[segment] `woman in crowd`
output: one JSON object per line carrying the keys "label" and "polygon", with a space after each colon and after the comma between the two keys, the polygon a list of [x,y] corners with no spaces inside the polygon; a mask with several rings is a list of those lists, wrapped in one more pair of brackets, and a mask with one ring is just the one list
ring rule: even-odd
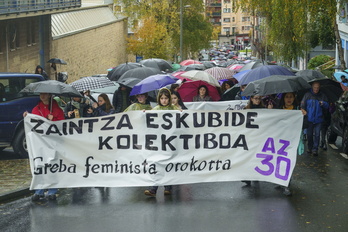
{"label": "woman in crowd", "polygon": [[193,102],[209,101],[213,101],[212,100],[211,96],[209,96],[209,92],[208,88],[204,85],[200,85],[202,86],[199,86],[198,91],[198,95],[194,96],[193,98]]}
{"label": "woman in crowd", "polygon": [[37,65],[37,66],[35,70],[35,74],[39,74],[43,76],[45,79],[45,80],[49,80],[49,78],[47,74],[44,70],[40,65]]}
{"label": "woman in crowd", "polygon": [[[283,93],[279,104],[279,109],[292,110],[299,110],[299,105],[296,96],[294,92],[289,92],[287,93]],[[289,187],[277,186],[278,187],[276,188],[283,189],[283,194],[287,196],[289,196],[292,194],[290,189]],[[302,112],[305,116],[306,113],[303,109]],[[290,184],[289,185],[290,187]]]}
{"label": "woman in crowd", "polygon": [[[51,121],[55,121],[64,120],[64,114],[63,110],[59,107],[56,101],[52,99],[52,95],[48,93],[40,93],[40,101],[32,110],[32,114],[38,115],[43,117]],[[39,201],[39,200],[44,198],[45,197],[44,193],[46,189],[37,189],[32,197],[32,201]],[[50,188],[52,189],[48,189],[48,199],[51,200],[55,200],[56,198],[56,194],[58,190],[57,188]],[[24,112],[23,114],[24,118],[26,116],[28,112]]]}
{"label": "woman in crowd", "polygon": [[89,117],[94,116],[94,117],[107,115],[116,113],[115,112],[115,111],[109,100],[108,96],[104,93],[103,93],[98,96],[98,103],[93,103],[91,109],[90,107],[87,111],[87,116]]}
{"label": "woman in crowd", "polygon": [[91,105],[89,99],[82,97],[73,97],[70,102],[68,102],[64,109],[65,117],[67,119],[85,117],[87,117],[87,112]]}
{"label": "woman in crowd", "polygon": [[[157,97],[157,104],[159,104],[152,109],[153,110],[179,110],[181,109],[176,106],[171,104],[171,95],[170,90],[166,88],[161,88],[163,89],[160,89],[158,94]],[[157,190],[158,190],[158,186],[152,186],[151,188],[144,191],[144,194],[150,196],[156,196]],[[164,191],[164,195],[171,195],[171,192],[172,186],[170,185],[166,186],[164,186],[165,190]]]}
{"label": "woman in crowd", "polygon": [[135,95],[136,99],[136,102],[131,105],[124,110],[124,112],[140,110],[150,110],[152,109],[151,105],[147,102],[148,94],[146,93],[141,93],[143,94],[139,94]]}
{"label": "woman in crowd", "polygon": [[244,108],[246,109],[250,109],[265,108],[265,107],[262,102],[262,97],[258,95],[254,95],[256,96],[251,96],[246,107]]}
{"label": "woman in crowd", "polygon": [[175,91],[171,92],[171,99],[172,99],[171,101],[172,105],[173,105],[181,109],[182,110],[187,109],[187,108],[184,104],[179,93]]}
{"label": "woman in crowd", "polygon": [[227,90],[233,87],[234,86],[234,82],[231,80],[228,80],[224,81],[221,85],[221,90],[222,94]]}

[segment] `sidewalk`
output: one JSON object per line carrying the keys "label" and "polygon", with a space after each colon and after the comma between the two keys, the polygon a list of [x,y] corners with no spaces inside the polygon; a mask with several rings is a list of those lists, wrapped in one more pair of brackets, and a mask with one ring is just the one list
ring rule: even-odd
{"label": "sidewalk", "polygon": [[14,159],[12,160],[0,160],[0,203],[18,197],[25,195],[30,193],[29,188],[31,181],[32,177],[30,172],[29,159]]}

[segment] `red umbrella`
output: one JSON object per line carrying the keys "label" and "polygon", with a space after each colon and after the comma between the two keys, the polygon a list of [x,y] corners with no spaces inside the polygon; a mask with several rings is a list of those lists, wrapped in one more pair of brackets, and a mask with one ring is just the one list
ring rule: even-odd
{"label": "red umbrella", "polygon": [[187,79],[185,80],[189,81],[193,81],[192,80],[186,77],[181,76],[181,74],[185,73],[187,71],[177,71],[179,72],[172,73],[172,77],[173,76],[181,80]]}
{"label": "red umbrella", "polygon": [[220,95],[216,87],[204,81],[199,80],[197,81],[189,81],[184,83],[179,87],[178,91],[184,103],[185,102],[192,102],[194,96],[198,95],[198,90],[199,86],[204,85],[208,88],[209,94],[212,97],[213,101],[219,101],[220,99]]}
{"label": "red umbrella", "polygon": [[203,64],[200,62],[195,60],[189,59],[187,60],[185,60],[180,63],[180,65],[185,66],[193,64]]}

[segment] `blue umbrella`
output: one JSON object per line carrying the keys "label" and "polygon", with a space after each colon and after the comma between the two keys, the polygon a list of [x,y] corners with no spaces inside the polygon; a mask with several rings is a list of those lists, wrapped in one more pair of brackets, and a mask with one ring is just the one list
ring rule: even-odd
{"label": "blue umbrella", "polygon": [[253,69],[249,69],[247,70],[241,71],[233,75],[233,76],[237,81],[238,79],[238,83],[244,76],[244,75],[251,71]]}
{"label": "blue umbrella", "polygon": [[341,76],[345,76],[347,80],[348,78],[348,73],[344,72],[336,72],[333,74],[336,79],[338,82],[342,82]]}
{"label": "blue umbrella", "polygon": [[159,74],[157,75],[153,75],[148,77],[136,84],[133,88],[130,93],[130,97],[131,96],[138,94],[146,93],[150,91],[159,89],[166,86],[167,85],[175,83],[178,79],[175,77],[171,75],[167,74]]}
{"label": "blue umbrella", "polygon": [[264,65],[253,69],[244,75],[239,82],[240,85],[245,85],[253,81],[257,80],[273,75],[280,75],[295,76],[295,74],[284,67],[276,65]]}

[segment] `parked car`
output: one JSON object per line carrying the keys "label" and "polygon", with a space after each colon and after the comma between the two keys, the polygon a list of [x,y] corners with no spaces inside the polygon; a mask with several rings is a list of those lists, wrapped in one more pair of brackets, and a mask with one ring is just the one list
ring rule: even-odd
{"label": "parked car", "polygon": [[336,142],[337,136],[343,137],[342,138],[342,151],[346,154],[348,154],[348,93],[346,90],[335,104],[335,112],[332,114],[331,119],[331,124],[329,128],[327,136],[328,136],[328,143],[334,144]]}
{"label": "parked car", "polygon": [[0,151],[7,147],[12,146],[15,153],[19,154],[22,157],[28,157],[28,153],[26,143],[23,120],[23,112],[27,111],[31,112],[33,108],[40,100],[38,94],[19,93],[23,88],[31,83],[45,80],[43,76],[37,74],[17,73],[0,73],[0,144]]}

